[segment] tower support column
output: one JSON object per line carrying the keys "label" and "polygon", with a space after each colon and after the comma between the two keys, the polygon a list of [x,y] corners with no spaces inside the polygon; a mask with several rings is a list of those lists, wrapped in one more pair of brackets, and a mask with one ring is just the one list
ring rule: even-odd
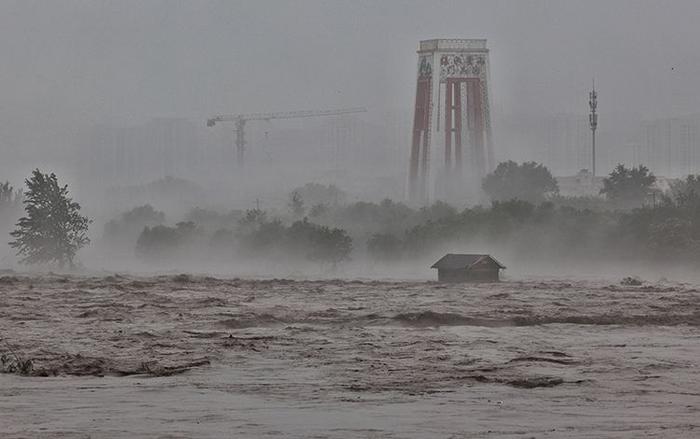
{"label": "tower support column", "polygon": [[[480,193],[481,179],[492,170],[493,160],[489,92],[489,52],[484,39],[439,39],[421,41],[418,53],[418,73],[409,172],[409,199],[416,204],[426,204],[432,193],[438,198],[462,204]],[[443,152],[443,158],[431,166],[434,138],[444,140],[443,148],[436,144],[435,153]]]}

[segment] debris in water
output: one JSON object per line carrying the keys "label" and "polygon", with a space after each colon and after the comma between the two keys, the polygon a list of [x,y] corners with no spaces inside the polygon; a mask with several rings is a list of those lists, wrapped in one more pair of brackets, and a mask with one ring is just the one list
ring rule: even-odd
{"label": "debris in water", "polygon": [[629,276],[624,278],[623,278],[620,284],[624,286],[639,286],[643,285],[643,281],[639,278],[635,276]]}
{"label": "debris in water", "polygon": [[526,377],[507,380],[506,379],[505,383],[514,387],[530,389],[534,388],[543,387],[551,387],[559,385],[565,382],[563,379],[558,377],[548,377],[544,376],[542,377]]}
{"label": "debris in water", "polygon": [[32,374],[33,368],[33,361],[30,359],[24,359],[13,352],[9,354],[0,354],[0,373],[6,373],[22,375],[28,375]]}

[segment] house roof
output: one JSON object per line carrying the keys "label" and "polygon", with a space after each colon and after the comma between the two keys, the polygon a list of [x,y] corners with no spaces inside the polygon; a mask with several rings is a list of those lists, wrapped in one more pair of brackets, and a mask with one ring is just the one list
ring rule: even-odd
{"label": "house roof", "polygon": [[506,267],[489,255],[485,254],[447,254],[431,266],[431,268],[444,269],[450,270],[451,269],[466,269],[482,261],[485,257],[491,260],[500,268],[505,270]]}

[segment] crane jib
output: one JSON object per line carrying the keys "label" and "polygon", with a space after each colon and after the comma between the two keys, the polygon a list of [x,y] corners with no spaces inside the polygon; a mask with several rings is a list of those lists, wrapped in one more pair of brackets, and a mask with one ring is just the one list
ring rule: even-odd
{"label": "crane jib", "polygon": [[236,126],[236,137],[235,141],[238,165],[243,165],[245,146],[246,143],[245,138],[244,126],[247,121],[261,120],[268,121],[275,119],[287,119],[317,117],[340,115],[367,112],[365,108],[357,107],[359,108],[351,108],[328,110],[314,110],[265,113],[259,113],[232,115],[216,115],[206,121],[207,127],[211,127],[215,126],[217,122],[235,122]]}

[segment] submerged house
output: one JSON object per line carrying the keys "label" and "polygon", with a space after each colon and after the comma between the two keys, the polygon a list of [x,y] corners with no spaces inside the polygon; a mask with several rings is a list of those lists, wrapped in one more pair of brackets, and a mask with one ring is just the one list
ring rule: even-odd
{"label": "submerged house", "polygon": [[430,267],[438,269],[438,281],[443,282],[495,282],[499,281],[500,270],[507,268],[488,254],[447,254]]}

